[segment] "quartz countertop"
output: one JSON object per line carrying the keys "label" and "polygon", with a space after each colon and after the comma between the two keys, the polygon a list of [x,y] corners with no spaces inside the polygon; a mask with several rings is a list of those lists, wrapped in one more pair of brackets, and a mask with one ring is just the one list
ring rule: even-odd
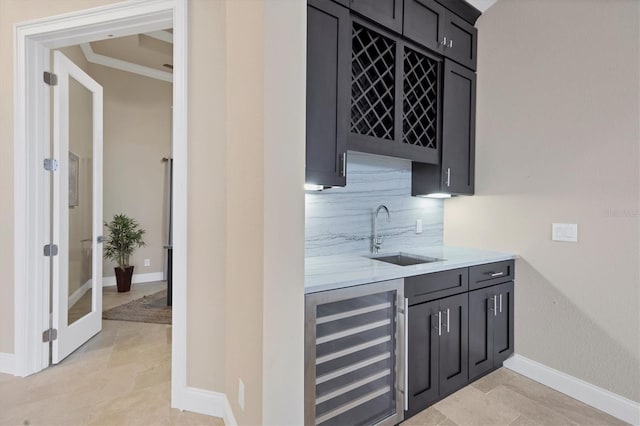
{"label": "quartz countertop", "polygon": [[[338,255],[309,257],[305,258],[305,294],[307,294],[370,283],[395,279],[494,262],[516,259],[516,255],[507,253],[485,250],[445,246],[434,246],[421,248],[412,248],[403,253],[436,258],[444,260],[430,263],[406,266],[400,266],[376,260],[370,259],[371,254],[355,255]],[[396,254],[399,252],[381,253],[375,255]]]}

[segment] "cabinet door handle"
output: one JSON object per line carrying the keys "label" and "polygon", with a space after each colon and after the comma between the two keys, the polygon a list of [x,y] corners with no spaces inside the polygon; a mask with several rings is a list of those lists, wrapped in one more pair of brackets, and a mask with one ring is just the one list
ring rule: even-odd
{"label": "cabinet door handle", "polygon": [[494,316],[497,316],[498,311],[497,306],[497,296],[495,295],[492,297],[493,301],[493,306]]}
{"label": "cabinet door handle", "polygon": [[450,310],[451,309],[447,308],[447,318],[446,323],[447,333],[450,333]]}
{"label": "cabinet door handle", "polygon": [[343,152],[342,157],[342,164],[341,175],[342,177],[346,177],[347,156],[347,152]]}
{"label": "cabinet door handle", "polygon": [[492,277],[499,277],[505,274],[503,273],[505,272],[487,272],[486,274]]}
{"label": "cabinet door handle", "polygon": [[442,314],[440,310],[437,315],[438,317],[438,326],[433,328],[437,328],[438,332],[438,336],[441,336],[442,332]]}
{"label": "cabinet door handle", "polygon": [[450,38],[449,45],[448,47],[451,48],[453,47],[453,40],[451,39]]}
{"label": "cabinet door handle", "polygon": [[404,409],[405,411],[409,409],[408,404],[409,400],[408,377],[409,377],[408,372],[408,342],[409,332],[408,334],[409,326],[409,313],[408,309],[409,299],[405,297],[404,302],[404,318],[405,322],[404,327],[404,371],[404,383],[403,387],[404,393]]}
{"label": "cabinet door handle", "polygon": [[499,297],[499,312],[502,313],[502,294],[500,294]]}
{"label": "cabinet door handle", "polygon": [[446,183],[447,187],[450,187],[451,168],[447,168],[447,176]]}
{"label": "cabinet door handle", "polygon": [[446,47],[447,45],[447,38],[448,37],[444,36],[443,40],[440,44]]}

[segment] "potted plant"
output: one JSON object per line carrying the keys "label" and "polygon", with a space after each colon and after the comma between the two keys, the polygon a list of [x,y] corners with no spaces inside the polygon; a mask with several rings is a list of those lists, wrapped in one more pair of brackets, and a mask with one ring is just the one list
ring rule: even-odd
{"label": "potted plant", "polygon": [[118,292],[127,292],[130,290],[134,266],[129,264],[129,258],[136,248],[144,246],[145,244],[143,237],[146,231],[140,228],[136,220],[123,214],[116,214],[110,223],[104,223],[110,234],[105,238],[104,257],[110,260],[116,262],[118,266],[114,268],[115,272]]}

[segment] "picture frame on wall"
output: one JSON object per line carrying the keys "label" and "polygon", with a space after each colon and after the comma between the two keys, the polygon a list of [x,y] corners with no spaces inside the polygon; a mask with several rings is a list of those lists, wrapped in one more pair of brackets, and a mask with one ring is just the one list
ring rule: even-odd
{"label": "picture frame on wall", "polygon": [[77,207],[79,204],[79,157],[75,154],[69,150],[69,208]]}

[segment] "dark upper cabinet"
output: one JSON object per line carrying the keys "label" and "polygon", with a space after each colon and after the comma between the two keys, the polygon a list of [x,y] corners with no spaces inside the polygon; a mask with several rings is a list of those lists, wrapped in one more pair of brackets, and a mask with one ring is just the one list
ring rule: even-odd
{"label": "dark upper cabinet", "polygon": [[466,21],[452,13],[448,12],[445,16],[444,32],[446,37],[444,50],[444,54],[455,61],[473,70],[476,70],[477,65],[477,60],[476,56],[477,50],[477,29]]}
{"label": "dark upper cabinet", "polygon": [[402,33],[403,0],[350,0],[350,9],[368,18],[377,23],[398,33]]}
{"label": "dark upper cabinet", "polygon": [[444,70],[442,134],[442,147],[440,164],[436,165],[413,162],[412,167],[412,196],[422,196],[435,193],[443,193],[463,195],[472,195],[474,191],[475,153],[475,132],[476,76],[474,72],[449,60],[444,61]]}
{"label": "dark upper cabinet", "polygon": [[404,36],[432,50],[440,53],[464,65],[472,70],[476,70],[477,31],[473,25],[450,11],[434,0],[405,0],[405,7],[403,31]]}
{"label": "dark upper cabinet", "polygon": [[465,386],[468,381],[468,297],[467,292],[442,299],[409,307],[408,325],[408,408],[404,418],[411,416],[427,407],[437,400]]}
{"label": "dark upper cabinet", "polygon": [[443,124],[442,175],[443,189],[454,194],[474,194],[475,149],[476,73],[449,60],[445,60],[444,73]]}
{"label": "dark upper cabinet", "polygon": [[469,379],[472,380],[500,366],[507,357],[513,353],[514,347],[514,282],[510,281],[505,283],[469,292]]}
{"label": "dark upper cabinet", "polygon": [[405,9],[404,18],[403,35],[412,40],[423,45],[431,50],[444,53],[444,44],[445,28],[447,10],[441,5],[433,0],[405,0]]}
{"label": "dark upper cabinet", "polygon": [[404,41],[398,36],[358,19],[353,19],[352,35],[350,128],[348,146],[352,150],[409,159],[434,164],[439,161],[442,60],[425,50]]}
{"label": "dark upper cabinet", "polygon": [[349,10],[328,0],[309,0],[307,10],[307,90],[306,123],[306,182],[327,186],[346,186],[346,156],[349,113],[350,24]]}

